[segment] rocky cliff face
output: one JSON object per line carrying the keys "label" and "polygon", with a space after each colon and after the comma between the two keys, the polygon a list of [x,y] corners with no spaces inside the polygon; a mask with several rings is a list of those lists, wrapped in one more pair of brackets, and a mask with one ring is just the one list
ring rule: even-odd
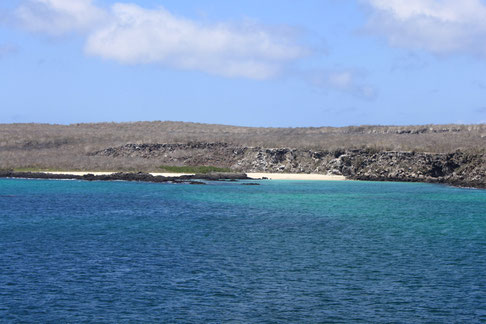
{"label": "rocky cliff face", "polygon": [[379,151],[367,149],[363,150],[347,150],[319,151],[302,149],[280,148],[245,147],[232,146],[225,143],[189,143],[187,144],[130,144],[91,153],[91,155],[115,158],[120,157],[125,158],[129,157],[151,159],[161,164],[184,165],[212,165],[222,167],[228,167],[236,171],[253,172],[317,173],[343,175],[351,179],[385,181],[418,181],[423,182],[446,183],[459,186],[466,186],[486,188],[486,156],[482,153],[470,153],[458,151],[446,154],[432,153],[399,152]]}
{"label": "rocky cliff face", "polygon": [[394,181],[400,181],[444,183],[460,186],[486,188],[486,157],[482,154],[474,154],[457,151],[453,153],[445,154],[420,153],[406,152],[378,152],[374,153],[358,151],[348,152],[339,157],[340,163],[340,170],[342,174],[352,179],[365,180]]}

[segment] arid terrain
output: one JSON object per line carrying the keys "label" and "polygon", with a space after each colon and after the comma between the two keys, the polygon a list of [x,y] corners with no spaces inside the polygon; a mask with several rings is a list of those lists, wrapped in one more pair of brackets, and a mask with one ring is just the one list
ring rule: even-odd
{"label": "arid terrain", "polygon": [[244,172],[326,173],[343,175],[351,179],[443,182],[459,185],[481,187],[486,186],[486,125],[358,126],[337,128],[331,127],[309,128],[256,128],[176,122],[139,122],[135,123],[107,123],[60,125],[38,124],[0,124],[0,168],[22,170],[65,170],[158,171],[162,165],[189,166],[209,165]]}

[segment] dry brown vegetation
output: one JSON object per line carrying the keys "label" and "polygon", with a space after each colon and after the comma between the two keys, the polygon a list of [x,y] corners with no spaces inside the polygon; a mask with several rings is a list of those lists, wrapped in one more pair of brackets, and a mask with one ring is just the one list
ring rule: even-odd
{"label": "dry brown vegetation", "polygon": [[158,166],[148,159],[128,158],[114,160],[103,156],[90,156],[89,153],[126,144],[157,143],[222,142],[236,146],[305,148],[323,150],[331,150],[365,148],[380,150],[428,152],[443,153],[459,150],[468,151],[486,151],[486,124],[470,125],[379,126],[358,126],[337,128],[333,127],[299,128],[259,128],[175,122],[137,122],[133,123],[105,123],[62,125],[38,124],[0,124],[0,168],[43,168],[73,170],[152,170]]}

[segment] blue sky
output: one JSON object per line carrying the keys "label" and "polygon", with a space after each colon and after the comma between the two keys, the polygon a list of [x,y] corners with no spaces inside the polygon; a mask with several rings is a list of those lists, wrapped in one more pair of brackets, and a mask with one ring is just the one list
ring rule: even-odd
{"label": "blue sky", "polygon": [[122,1],[100,0],[9,0],[0,2],[0,123],[33,122],[70,124],[81,122],[167,120],[254,126],[286,127],[379,124],[475,123],[486,122],[486,3],[480,0],[238,0],[228,1],[132,0]]}

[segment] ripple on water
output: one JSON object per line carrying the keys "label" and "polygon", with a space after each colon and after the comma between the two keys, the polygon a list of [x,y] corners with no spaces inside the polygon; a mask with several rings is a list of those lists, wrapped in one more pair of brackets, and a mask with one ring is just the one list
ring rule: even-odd
{"label": "ripple on water", "polygon": [[263,182],[260,186],[248,187],[233,183],[203,186],[178,186],[165,184],[43,181],[2,179],[0,185],[0,317],[7,322],[131,322],[378,322],[486,322],[486,275],[486,192],[426,184],[342,182]]}

